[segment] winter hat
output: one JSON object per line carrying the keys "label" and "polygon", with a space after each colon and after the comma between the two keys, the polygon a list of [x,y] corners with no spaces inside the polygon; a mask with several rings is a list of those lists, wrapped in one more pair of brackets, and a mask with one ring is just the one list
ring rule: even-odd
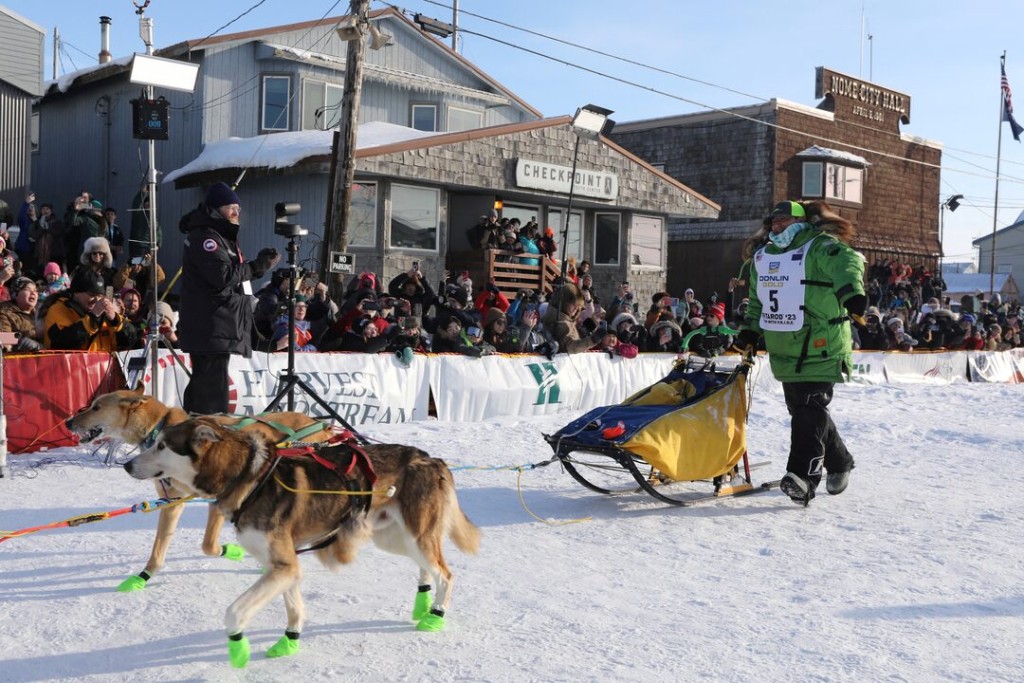
{"label": "winter hat", "polygon": [[403,328],[407,330],[412,330],[420,328],[420,319],[416,316],[406,316],[403,322]]}
{"label": "winter hat", "polygon": [[76,271],[70,285],[70,290],[73,294],[83,292],[101,296],[104,292],[104,282],[101,276],[93,270],[85,268]]}
{"label": "winter hat", "polygon": [[376,289],[376,277],[374,273],[370,272],[364,272],[359,277],[359,288],[368,289]]}
{"label": "winter hat", "polygon": [[652,295],[652,304],[657,305],[662,298],[670,297],[669,293],[665,292],[657,292]]}
{"label": "winter hat", "polygon": [[90,204],[90,205],[94,210],[98,210],[102,211],[103,207],[102,203],[98,200],[97,199],[93,199]]}
{"label": "winter hat", "polygon": [[9,292],[12,298],[16,297],[20,291],[29,285],[34,284],[34,280],[25,276],[21,276],[12,279],[7,285]]}
{"label": "winter hat", "polygon": [[887,321],[886,325],[890,327],[897,326],[902,328],[903,322],[901,318],[897,317],[893,317]]}
{"label": "winter hat", "polygon": [[177,315],[168,302],[159,301],[156,308],[158,318],[167,318],[171,321],[172,327],[176,327],[177,323]]}
{"label": "winter hat", "polygon": [[216,182],[209,187],[206,194],[205,203],[208,208],[212,210],[216,210],[227,205],[240,204],[239,196],[224,182]]}
{"label": "winter hat", "polygon": [[873,315],[880,319],[881,319],[881,314],[879,308],[876,306],[869,306],[866,310],[865,315]]}
{"label": "winter hat", "polygon": [[804,218],[806,214],[804,207],[796,201],[784,201],[775,205],[771,213],[771,217],[789,217]]}
{"label": "winter hat", "polygon": [[549,238],[553,238],[554,236],[554,230],[550,227],[546,227],[544,230],[544,235]]}
{"label": "winter hat", "polygon": [[491,209],[488,215],[491,218],[496,218],[498,217],[498,213],[496,209]]}
{"label": "winter hat", "polygon": [[693,295],[694,295],[694,290],[690,288],[687,288],[684,292],[684,296]]}
{"label": "winter hat", "polygon": [[103,266],[106,268],[111,268],[113,264],[113,258],[109,244],[106,238],[102,237],[91,237],[85,241],[80,259],[80,263],[84,265],[90,265],[90,260],[89,255],[94,252],[104,252],[104,257]]}
{"label": "winter hat", "polygon": [[975,316],[969,313],[965,313],[960,316],[960,320],[968,322],[974,324],[976,320]]}
{"label": "winter hat", "polygon": [[709,311],[721,320],[724,320],[725,316],[725,305],[721,302],[717,302],[710,307]]}
{"label": "winter hat", "polygon": [[610,329],[614,330],[618,330],[620,325],[624,322],[629,322],[633,325],[637,324],[636,318],[631,314],[627,312],[622,312],[615,316],[611,322]]}
{"label": "winter hat", "polygon": [[689,319],[689,325],[691,329],[695,329],[703,326],[704,322],[702,318],[698,317],[694,317]]}
{"label": "winter hat", "polygon": [[141,292],[134,288],[126,287],[117,292],[122,300],[129,294],[134,294],[139,297],[141,303],[142,297]]}
{"label": "winter hat", "polygon": [[683,336],[681,327],[676,322],[669,320],[659,320],[650,327],[650,335],[656,339],[662,329],[669,328],[674,334],[681,338]]}
{"label": "winter hat", "polygon": [[495,306],[488,309],[488,310],[484,318],[484,327],[488,327],[495,321],[506,317],[503,311]]}
{"label": "winter hat", "polygon": [[44,277],[51,274],[57,275],[59,277],[62,273],[60,266],[55,262],[50,261],[46,264],[43,270]]}
{"label": "winter hat", "polygon": [[467,303],[469,298],[467,290],[462,287],[457,286],[448,290],[449,297],[455,299],[460,305],[465,306]]}

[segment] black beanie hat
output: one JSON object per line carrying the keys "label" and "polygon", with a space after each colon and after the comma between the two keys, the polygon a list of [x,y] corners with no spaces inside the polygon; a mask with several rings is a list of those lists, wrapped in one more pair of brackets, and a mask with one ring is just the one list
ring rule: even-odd
{"label": "black beanie hat", "polygon": [[209,209],[215,210],[227,205],[236,204],[240,204],[240,201],[236,193],[224,182],[218,182],[213,184],[208,188],[205,203]]}

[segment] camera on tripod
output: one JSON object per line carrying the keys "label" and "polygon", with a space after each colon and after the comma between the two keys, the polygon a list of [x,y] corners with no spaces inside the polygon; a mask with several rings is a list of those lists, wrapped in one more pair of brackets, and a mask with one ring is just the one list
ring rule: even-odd
{"label": "camera on tripod", "polygon": [[309,231],[300,225],[288,222],[288,217],[298,214],[301,210],[301,205],[297,202],[279,202],[275,204],[275,234],[291,239],[307,235]]}

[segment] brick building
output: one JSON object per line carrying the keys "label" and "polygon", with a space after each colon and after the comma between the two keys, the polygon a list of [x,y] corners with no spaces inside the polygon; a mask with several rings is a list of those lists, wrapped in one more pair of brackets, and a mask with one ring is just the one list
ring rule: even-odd
{"label": "brick building", "polygon": [[617,124],[612,136],[619,144],[721,205],[720,217],[714,221],[673,220],[668,229],[668,288],[675,294],[690,286],[704,300],[714,291],[725,297],[728,280],[740,270],[743,239],[756,232],[772,204],[785,199],[825,199],[838,213],[856,224],[859,233],[854,245],[871,263],[880,258],[896,259],[936,271],[941,249],[939,238],[939,175],[942,145],[900,131],[910,120],[910,96],[820,67],[816,75],[816,96],[822,99],[817,108],[776,99],[757,105]]}

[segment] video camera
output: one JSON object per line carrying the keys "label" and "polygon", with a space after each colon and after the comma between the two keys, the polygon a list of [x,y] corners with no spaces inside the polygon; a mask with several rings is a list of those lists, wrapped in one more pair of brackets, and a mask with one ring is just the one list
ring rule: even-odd
{"label": "video camera", "polygon": [[275,204],[275,234],[292,239],[293,238],[304,236],[308,234],[308,230],[299,225],[288,222],[288,217],[298,214],[301,210],[301,205],[297,202],[279,202]]}

